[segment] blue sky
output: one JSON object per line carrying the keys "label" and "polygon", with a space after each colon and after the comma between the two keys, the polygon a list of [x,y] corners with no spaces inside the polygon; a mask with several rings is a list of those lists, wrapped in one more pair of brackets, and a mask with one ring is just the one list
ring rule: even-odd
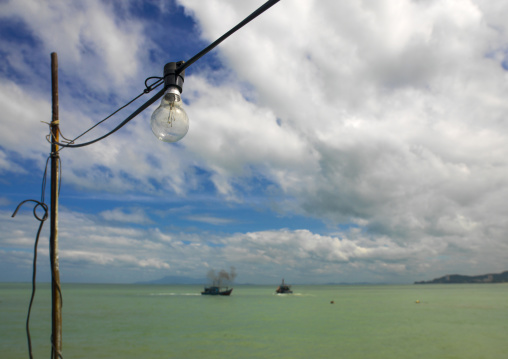
{"label": "blue sky", "polygon": [[[62,150],[62,187],[60,201],[60,265],[62,282],[137,282],[169,276],[183,276],[205,280],[208,271],[235,268],[239,283],[277,284],[283,276],[290,283],[367,282],[382,283],[410,283],[451,273],[478,274],[508,269],[508,205],[504,199],[508,194],[508,72],[508,33],[505,22],[508,6],[505,1],[311,1],[283,0],[187,69],[182,97],[191,123],[187,136],[177,144],[162,143],[153,136],[149,123],[155,104],[111,137],[88,147]],[[260,6],[264,1],[198,0],[165,1],[79,2],[22,0],[0,2],[0,227],[0,281],[29,281],[37,223],[28,205],[14,218],[10,216],[20,201],[39,198],[45,162],[51,148],[45,139],[51,114],[50,52],[58,52],[61,132],[67,137],[76,136],[143,91],[145,78],[162,75],[164,63],[189,59]],[[48,221],[39,246],[38,273],[40,280],[49,280]],[[91,140],[111,129],[149,97],[145,97],[82,139]]]}

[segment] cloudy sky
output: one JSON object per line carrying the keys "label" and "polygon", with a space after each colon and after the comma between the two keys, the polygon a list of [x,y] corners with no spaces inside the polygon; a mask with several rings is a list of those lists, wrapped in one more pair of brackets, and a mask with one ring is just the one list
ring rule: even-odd
{"label": "cloudy sky", "polygon": [[[410,283],[447,274],[480,274],[508,270],[508,2],[501,0],[282,0],[186,70],[183,96],[191,127],[186,137],[177,144],[162,143],[153,136],[149,123],[155,104],[112,136],[89,147],[61,150],[62,178],[59,223],[60,269],[63,282],[137,282],[179,275],[203,280],[209,270],[236,268],[239,283],[277,284],[283,276],[289,283],[367,282],[380,283]],[[146,77],[161,76],[165,62],[187,60],[263,4],[264,0],[70,1],[7,0],[0,3],[0,281],[30,281],[37,221],[27,203],[14,219],[10,217],[20,201],[41,198],[41,184],[50,146],[46,140],[51,113],[50,52],[58,52],[61,132],[68,138],[75,137],[142,92]],[[48,221],[39,244],[38,279],[49,281]],[[105,134],[152,95],[148,95],[80,140],[90,140]]]}

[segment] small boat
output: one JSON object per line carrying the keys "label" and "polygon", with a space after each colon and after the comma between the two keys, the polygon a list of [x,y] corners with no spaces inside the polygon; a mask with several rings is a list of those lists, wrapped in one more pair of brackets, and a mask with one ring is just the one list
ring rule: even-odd
{"label": "small boat", "polygon": [[281,294],[290,294],[294,292],[290,289],[292,287],[284,283],[284,279],[282,279],[282,281],[281,286],[280,284],[276,290],[276,293]]}
{"label": "small boat", "polygon": [[212,287],[206,287],[203,289],[205,290],[200,293],[203,295],[213,295],[230,296],[231,292],[232,292],[233,288],[228,289],[226,286],[226,289],[221,289],[220,287],[214,286],[210,286]]}
{"label": "small boat", "polygon": [[213,283],[213,285],[209,287],[205,287],[203,292],[202,290],[201,294],[204,295],[212,295],[229,296],[231,295],[233,288],[223,287],[220,286],[220,281],[219,284]]}

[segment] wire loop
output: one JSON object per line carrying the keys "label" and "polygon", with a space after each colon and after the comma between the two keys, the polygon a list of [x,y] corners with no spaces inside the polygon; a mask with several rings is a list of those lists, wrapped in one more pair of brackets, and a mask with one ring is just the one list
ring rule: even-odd
{"label": "wire loop", "polygon": [[[144,93],[146,94],[150,92],[162,84],[163,80],[163,78],[161,77],[151,76],[153,77],[148,77],[145,81],[145,87]],[[148,85],[147,82],[152,79],[156,79],[158,80],[153,83],[154,84]]]}
{"label": "wire loop", "polygon": [[[41,203],[39,202],[34,206],[33,211],[34,217],[41,222],[47,220],[48,216],[48,207],[45,203]],[[37,214],[37,209],[38,207],[42,207],[44,211],[44,214],[42,218]],[[14,215],[13,216],[14,218]]]}

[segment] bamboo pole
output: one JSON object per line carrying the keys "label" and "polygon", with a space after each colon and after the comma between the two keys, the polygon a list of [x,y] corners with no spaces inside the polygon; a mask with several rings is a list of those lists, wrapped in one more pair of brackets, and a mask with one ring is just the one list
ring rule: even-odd
{"label": "bamboo pole", "polygon": [[58,89],[58,62],[57,53],[53,52],[51,56],[52,92],[52,120],[50,128],[52,137],[51,146],[51,216],[50,239],[50,259],[52,278],[52,335],[51,340],[52,344],[51,357],[53,359],[61,358],[62,344],[62,323],[61,308],[62,304],[61,299],[60,279],[58,253],[58,221],[59,179],[59,161],[58,146],[55,142],[59,142],[59,112]]}

